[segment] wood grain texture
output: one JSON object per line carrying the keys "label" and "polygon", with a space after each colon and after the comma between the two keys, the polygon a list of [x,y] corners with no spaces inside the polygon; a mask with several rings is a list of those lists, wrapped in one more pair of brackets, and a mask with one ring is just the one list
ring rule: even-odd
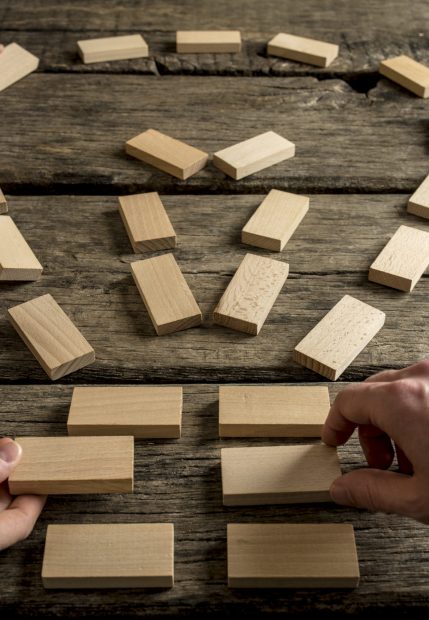
{"label": "wood grain texture", "polygon": [[429,220],[429,174],[419,186],[412,195],[408,201],[407,210],[410,213],[424,218]]}
{"label": "wood grain texture", "polygon": [[241,50],[241,35],[240,31],[202,31],[176,31],[176,51],[179,53],[239,53]]}
{"label": "wood grain texture", "polygon": [[37,280],[42,274],[43,268],[11,217],[5,216],[0,218],[0,281],[28,281]]}
{"label": "wood grain texture", "polygon": [[126,35],[114,37],[108,37],[93,39],[81,40],[77,42],[79,54],[84,63],[104,62],[109,61],[124,60],[136,58],[147,57],[149,53],[148,45],[140,34]]}
{"label": "wood grain texture", "polygon": [[174,248],[176,244],[176,235],[166,211],[157,192],[151,192],[149,193],[125,196],[119,197],[119,211],[134,251],[139,252],[155,251],[165,249]]}
{"label": "wood grain texture", "polygon": [[338,45],[304,37],[283,33],[279,33],[268,42],[267,49],[268,54],[306,63],[322,67],[327,67],[333,62],[338,55],[339,49]]}
{"label": "wood grain texture", "polygon": [[384,60],[380,63],[380,73],[409,90],[420,97],[424,98],[429,97],[429,68],[424,65],[405,55],[402,55],[397,57]]}
{"label": "wood grain texture", "polygon": [[0,92],[11,86],[37,69],[39,63],[39,59],[19,45],[15,43],[11,43],[4,48],[0,55]]}
{"label": "wood grain texture", "polygon": [[0,214],[2,214],[7,213],[8,209],[8,207],[6,199],[0,187]]}

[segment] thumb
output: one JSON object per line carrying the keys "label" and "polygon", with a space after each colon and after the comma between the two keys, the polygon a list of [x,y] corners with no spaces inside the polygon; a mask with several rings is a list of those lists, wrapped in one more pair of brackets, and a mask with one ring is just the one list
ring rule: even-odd
{"label": "thumb", "polygon": [[0,441],[0,482],[4,481],[8,478],[12,471],[19,461],[21,457],[22,450],[21,446],[10,438],[2,438]]}

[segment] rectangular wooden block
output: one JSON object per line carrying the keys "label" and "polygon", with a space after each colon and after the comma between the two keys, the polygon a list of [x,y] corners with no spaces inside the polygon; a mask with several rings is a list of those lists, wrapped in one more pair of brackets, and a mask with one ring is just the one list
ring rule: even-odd
{"label": "rectangular wooden block", "polygon": [[67,425],[69,435],[132,435],[136,438],[179,438],[181,433],[182,403],[182,395],[183,391],[182,387],[159,386],[121,386],[97,387],[74,387]]}
{"label": "rectangular wooden block", "polygon": [[0,214],[2,214],[7,213],[8,209],[7,202],[5,197],[1,189],[0,190]]}
{"label": "rectangular wooden block", "polygon": [[326,67],[331,64],[334,59],[337,58],[339,51],[339,45],[294,35],[284,33],[280,33],[268,42],[267,51],[268,54],[321,67]]}
{"label": "rectangular wooden block", "polygon": [[213,164],[225,173],[234,179],[238,180],[273,165],[292,157],[295,155],[295,145],[291,142],[272,131],[269,131],[219,151],[213,155]]}
{"label": "rectangular wooden block", "polygon": [[429,174],[412,195],[409,200],[407,209],[409,213],[428,219],[429,219]]}
{"label": "rectangular wooden block", "polygon": [[221,450],[221,457],[223,500],[224,505],[256,505],[325,502],[331,501],[329,491],[332,482],[342,474],[336,449],[322,444],[311,445],[300,445],[234,448],[225,448]]}
{"label": "rectangular wooden block", "polygon": [[22,235],[11,217],[5,215],[0,218],[0,281],[33,281],[38,279],[42,275],[43,268]]}
{"label": "rectangular wooden block", "polygon": [[291,524],[287,523],[273,524],[238,524],[227,525],[228,581],[229,587],[238,588],[352,588],[358,587],[360,574],[353,527],[351,524]]}
{"label": "rectangular wooden block", "polygon": [[56,380],[89,364],[95,360],[95,354],[93,349],[70,319],[49,293],[11,308],[8,311],[9,319],[19,335],[51,379]]}
{"label": "rectangular wooden block", "polygon": [[0,55],[0,92],[16,82],[23,78],[37,69],[39,63],[39,59],[16,43],[11,43],[4,48]]}
{"label": "rectangular wooden block", "polygon": [[385,314],[381,311],[346,294],[301,341],[294,350],[294,357],[295,361],[333,381],[337,380],[344,371],[377,333],[384,324]]}
{"label": "rectangular wooden block", "polygon": [[215,309],[213,316],[214,323],[253,335],[257,335],[262,327],[287,278],[289,270],[289,264],[253,254],[246,254]]}
{"label": "rectangular wooden block", "polygon": [[272,189],[252,216],[242,230],[242,243],[253,245],[262,248],[275,251],[282,251],[309,209],[309,197],[303,196],[278,190]]}
{"label": "rectangular wooden block", "polygon": [[407,56],[403,55],[385,60],[380,63],[379,70],[381,74],[421,97],[425,98],[429,96],[429,68]]}
{"label": "rectangular wooden block", "polygon": [[411,292],[428,266],[429,262],[429,233],[418,229],[401,225],[370,267],[368,280],[406,292]]}
{"label": "rectangular wooden block", "polygon": [[149,193],[138,194],[119,197],[119,211],[134,251],[135,252],[142,252],[155,251],[165,249],[174,248],[176,244],[176,235],[167,213],[163,205],[157,192],[151,192]]}
{"label": "rectangular wooden block", "polygon": [[182,180],[184,180],[188,178],[205,167],[208,160],[208,154],[194,147],[152,129],[149,129],[126,142],[125,147],[126,153]]}
{"label": "rectangular wooden block", "polygon": [[113,524],[85,524],[49,525],[47,529],[42,571],[42,579],[44,587],[49,589],[96,588],[171,588],[174,584],[174,525],[167,523],[115,523]]}
{"label": "rectangular wooden block", "polygon": [[147,43],[140,34],[129,35],[101,38],[77,41],[77,44],[80,57],[85,64],[99,62],[130,59],[146,57],[150,54]]}
{"label": "rectangular wooden block", "polygon": [[172,253],[170,253],[131,263],[131,269],[133,277],[155,329],[158,335],[163,335],[200,325],[202,321],[201,311]]}
{"label": "rectangular wooden block", "polygon": [[319,437],[330,408],[329,392],[327,386],[219,386],[219,437]]}
{"label": "rectangular wooden block", "polygon": [[16,440],[22,446],[22,459],[9,477],[9,490],[12,495],[25,494],[71,494],[94,493],[124,493],[133,492],[134,440],[130,435],[121,437],[23,437]]}
{"label": "rectangular wooden block", "polygon": [[226,30],[228,31],[177,31],[176,36],[176,47],[177,53],[237,53],[241,51],[241,35],[240,31]]}

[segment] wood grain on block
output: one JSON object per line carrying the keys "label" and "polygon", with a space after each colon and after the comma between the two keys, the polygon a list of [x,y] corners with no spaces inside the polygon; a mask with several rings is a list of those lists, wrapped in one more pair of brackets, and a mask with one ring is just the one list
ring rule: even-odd
{"label": "wood grain on block", "polygon": [[219,151],[213,155],[213,164],[232,178],[238,180],[292,157],[295,155],[295,145],[291,142],[273,131],[269,131]]}
{"label": "wood grain on block", "polygon": [[253,335],[257,335],[262,327],[287,278],[290,266],[286,263],[252,254],[246,254],[215,309],[213,319],[214,323]]}
{"label": "wood grain on block", "polygon": [[174,525],[167,523],[120,523],[104,524],[48,524],[42,570],[42,579],[44,587],[49,589],[60,588],[171,588],[174,583]]}
{"label": "wood grain on block", "polygon": [[147,57],[149,53],[148,45],[140,34],[101,38],[77,41],[79,55],[85,64],[99,62],[130,59]]}
{"label": "wood grain on block", "polygon": [[155,251],[165,249],[174,248],[176,244],[176,235],[166,211],[157,192],[145,193],[119,197],[119,211],[134,251],[139,252]]}
{"label": "wood grain on block", "polygon": [[5,197],[1,189],[0,190],[0,214],[6,213],[8,210],[7,202]]}
{"label": "wood grain on block", "polygon": [[337,380],[344,371],[384,325],[385,319],[385,313],[348,295],[346,295],[335,305],[295,348],[294,353],[295,361],[333,381]]}
{"label": "wood grain on block", "polygon": [[322,444],[300,445],[234,448],[225,448],[221,450],[223,501],[224,505],[256,505],[325,502],[331,501],[329,491],[332,482],[342,474],[336,449]]}
{"label": "wood grain on block", "polygon": [[0,217],[0,281],[30,281],[37,280],[42,274],[43,268],[11,217],[7,216]]}
{"label": "wood grain on block", "polygon": [[37,69],[39,63],[39,59],[16,43],[11,43],[4,48],[0,55],[0,92],[16,82],[23,78]]}
{"label": "wood grain on block", "polygon": [[407,209],[409,213],[428,219],[429,219],[429,174],[420,185],[409,199]]}
{"label": "wood grain on block", "polygon": [[294,35],[284,33],[280,33],[268,42],[267,51],[268,54],[321,67],[326,67],[331,64],[334,59],[337,58],[339,51],[339,45]]}
{"label": "wood grain on block", "polygon": [[381,74],[395,82],[419,96],[424,98],[429,97],[429,68],[424,65],[405,55],[400,56],[384,60],[380,64],[379,70]]}
{"label": "wood grain on block", "polygon": [[95,354],[93,349],[70,319],[49,293],[8,309],[10,321],[22,339],[51,379],[56,380],[89,364],[95,360]]}
{"label": "wood grain on block", "polygon": [[329,412],[330,404],[329,392],[327,386],[219,386],[219,437],[319,437],[324,423]]}
{"label": "wood grain on block", "polygon": [[225,31],[176,31],[176,49],[177,53],[237,53],[241,51],[241,35],[240,31],[229,30]]}
{"label": "wood grain on block", "polygon": [[360,574],[353,525],[349,524],[292,524],[288,523],[242,524],[237,523],[227,525],[228,584],[231,588],[354,588],[358,586]]}
{"label": "wood grain on block", "polygon": [[372,264],[369,270],[368,280],[406,292],[411,292],[429,265],[429,233],[412,227],[401,225]]}
{"label": "wood grain on block", "polygon": [[198,149],[183,142],[170,137],[155,130],[149,129],[126,142],[125,147],[126,153],[182,180],[186,179],[193,175],[197,172],[204,168],[208,160],[208,154]]}
{"label": "wood grain on block", "polygon": [[125,493],[133,491],[134,439],[130,435],[121,437],[25,437],[15,439],[22,446],[22,458],[9,477],[9,489],[11,494],[70,494],[93,493]]}
{"label": "wood grain on block", "polygon": [[118,386],[100,387],[74,387],[67,425],[69,435],[132,435],[137,438],[179,438],[181,433],[182,403],[182,388],[166,386]]}
{"label": "wood grain on block", "polygon": [[248,244],[274,251],[281,251],[289,240],[309,209],[309,197],[272,189],[252,216],[242,230],[242,243]]}
{"label": "wood grain on block", "polygon": [[202,321],[201,311],[172,253],[170,253],[131,263],[131,269],[134,280],[158,335],[163,335],[200,325]]}

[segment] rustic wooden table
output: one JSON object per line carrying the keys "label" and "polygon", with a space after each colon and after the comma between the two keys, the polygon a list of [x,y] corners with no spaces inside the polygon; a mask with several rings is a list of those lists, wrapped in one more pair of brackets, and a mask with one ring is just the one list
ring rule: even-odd
{"label": "rustic wooden table", "polygon": [[[429,547],[426,527],[401,518],[325,505],[230,508],[221,505],[219,445],[266,444],[270,441],[219,441],[217,430],[217,382],[316,382],[321,378],[293,363],[292,350],[299,340],[345,292],[386,311],[386,325],[341,378],[355,382],[382,368],[406,365],[428,355],[427,309],[429,278],[425,276],[411,296],[367,282],[368,265],[400,224],[407,223],[429,231],[429,224],[404,212],[408,196],[428,172],[428,104],[377,75],[378,61],[404,52],[429,65],[429,38],[423,30],[429,14],[426,1],[326,0],[288,1],[159,1],[0,0],[1,42],[17,41],[41,58],[39,71],[0,94],[0,183],[9,200],[11,213],[46,269],[38,283],[1,285],[0,344],[0,433],[8,435],[63,435],[73,384],[185,383],[183,438],[177,441],[141,441],[136,443],[136,490],[133,495],[52,497],[30,539],[0,554],[2,613],[15,617],[229,615],[245,612],[248,616],[287,613],[289,618],[356,616],[383,609],[393,618],[429,617]],[[261,521],[351,522],[355,525],[362,580],[357,591],[232,591],[226,587],[226,523]],[[39,578],[47,523],[172,521],[176,528],[176,585],[171,591],[45,591]],[[290,262],[291,274],[258,338],[210,325],[212,309],[247,249],[239,243],[241,226],[272,187],[311,195],[310,211],[280,258]],[[160,191],[180,240],[175,254],[204,313],[203,327],[157,338],[130,275],[131,249],[117,210],[117,195],[148,190]],[[124,155],[123,142],[150,126],[211,152],[272,128],[297,144],[297,157],[237,183],[210,166],[187,181],[179,181]],[[57,384],[51,384],[6,319],[6,308],[47,292],[52,293],[96,349],[97,362]],[[265,42],[280,29],[341,44],[340,56],[327,70],[266,57]],[[142,31],[150,46],[151,58],[83,66],[76,56],[76,39]],[[175,29],[241,28],[245,43],[240,55],[175,55]],[[344,470],[364,463],[356,440],[340,451]],[[330,385],[332,397],[345,384]]]}

